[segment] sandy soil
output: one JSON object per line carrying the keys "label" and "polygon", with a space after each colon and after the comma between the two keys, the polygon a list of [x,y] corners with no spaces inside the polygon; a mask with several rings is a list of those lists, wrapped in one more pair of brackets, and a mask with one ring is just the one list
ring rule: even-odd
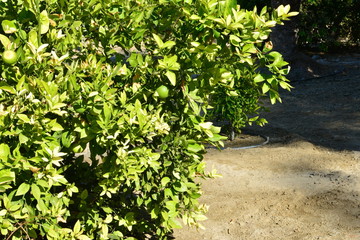
{"label": "sandy soil", "polygon": [[311,239],[345,239],[360,239],[360,54],[338,56],[321,56],[316,58],[326,64],[330,68],[341,68],[342,72],[334,75],[313,79],[305,79],[293,82],[294,90],[290,93],[283,93],[283,103],[271,107],[271,111],[263,116],[271,123],[263,128],[253,127],[250,131],[270,137],[270,143],[261,147],[242,150],[227,149],[220,152],[210,148],[205,158],[209,168],[216,168],[224,177],[203,182],[203,196],[200,201],[209,205],[208,220],[204,221],[205,231],[185,228],[174,232],[175,240],[235,240],[242,239],[246,240]]}

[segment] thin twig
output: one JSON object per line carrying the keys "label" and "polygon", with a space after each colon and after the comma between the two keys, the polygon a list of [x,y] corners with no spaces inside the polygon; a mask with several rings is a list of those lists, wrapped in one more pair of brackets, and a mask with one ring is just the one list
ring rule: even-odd
{"label": "thin twig", "polygon": [[6,239],[6,240],[10,240],[11,237],[20,229],[25,233],[27,238],[30,240],[31,240],[31,239],[28,233],[23,227],[23,225],[22,227],[23,223],[18,223],[19,226],[13,231],[11,233]]}

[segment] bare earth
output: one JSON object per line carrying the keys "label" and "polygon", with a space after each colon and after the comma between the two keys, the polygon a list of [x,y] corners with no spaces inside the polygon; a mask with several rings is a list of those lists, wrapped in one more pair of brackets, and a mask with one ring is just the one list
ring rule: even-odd
{"label": "bare earth", "polygon": [[321,56],[319,60],[327,64],[329,68],[345,70],[338,74],[315,79],[309,79],[293,82],[294,90],[290,93],[283,93],[283,103],[271,107],[271,111],[263,116],[270,122],[265,128],[256,127],[251,129],[254,133],[270,136],[270,143],[261,147],[241,150],[228,149],[221,151],[209,149],[205,157],[209,170],[215,167],[224,177],[203,182],[203,196],[200,201],[209,205],[208,220],[204,221],[205,230],[187,229],[176,230],[174,236],[176,240],[261,240],[301,239],[343,240],[360,239],[360,54],[350,54],[342,56]]}

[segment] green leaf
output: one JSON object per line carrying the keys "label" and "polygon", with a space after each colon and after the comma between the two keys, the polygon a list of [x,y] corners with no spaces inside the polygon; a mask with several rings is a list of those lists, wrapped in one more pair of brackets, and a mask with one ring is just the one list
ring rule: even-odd
{"label": "green leaf", "polygon": [[59,239],[59,235],[58,232],[53,229],[53,227],[51,228],[47,231],[47,235],[48,233],[49,237],[52,237],[52,239]]}
{"label": "green leaf", "polygon": [[213,134],[213,136],[209,138],[210,141],[214,142],[223,141],[221,140],[226,140],[227,138],[227,137],[219,135],[220,134]]}
{"label": "green leaf", "polygon": [[237,0],[225,0],[225,3],[224,16],[227,16],[232,13],[232,9],[235,8],[236,8],[237,4]]}
{"label": "green leaf", "polygon": [[178,70],[180,69],[180,65],[177,61],[178,58],[177,55],[172,55],[174,56],[165,56],[163,60],[159,60],[159,68],[163,69],[172,70]]}
{"label": "green leaf", "polygon": [[40,14],[40,20],[39,24],[40,28],[40,33],[43,34],[47,33],[49,29],[49,23],[50,23],[49,21],[48,14],[46,10],[43,10]]}
{"label": "green leaf", "polygon": [[4,47],[5,50],[10,49],[11,45],[11,41],[10,40],[7,36],[0,34],[0,41]]}
{"label": "green leaf", "polygon": [[14,212],[20,209],[22,205],[18,204],[15,204],[12,202],[9,209],[7,209],[11,212]]}
{"label": "green leaf", "polygon": [[39,199],[37,200],[38,204],[36,205],[37,209],[44,213],[45,213],[49,210],[48,209],[43,200],[41,199]]}
{"label": "green leaf", "polygon": [[239,46],[239,44],[241,41],[241,39],[235,35],[230,35],[230,38],[229,38],[232,45],[237,46]]}
{"label": "green leaf", "polygon": [[2,217],[6,215],[7,211],[6,209],[2,209],[0,212],[0,217]]}
{"label": "green leaf", "polygon": [[199,126],[203,129],[211,129],[213,125],[213,122],[202,122],[204,123],[199,123]]}
{"label": "green leaf", "polygon": [[61,137],[61,141],[64,146],[64,147],[69,148],[72,143],[72,141],[71,134],[68,132],[63,132]]}
{"label": "green leaf", "polygon": [[126,91],[125,93],[124,91],[120,93],[120,101],[122,105],[125,105],[127,100],[127,98]]}
{"label": "green leaf", "polygon": [[75,235],[79,233],[81,229],[81,222],[78,220],[75,224],[73,228],[73,231]]}
{"label": "green leaf", "polygon": [[163,179],[162,177],[161,184],[162,186],[166,186],[168,182],[169,183],[171,181],[169,177],[164,177]]}
{"label": "green leaf", "polygon": [[30,185],[24,182],[24,183],[21,184],[17,190],[15,195],[17,196],[21,196],[26,194],[30,189]]}
{"label": "green leaf", "polygon": [[76,237],[78,238],[76,239],[81,240],[91,240],[88,236],[84,235],[80,235]]}
{"label": "green leaf", "polygon": [[10,93],[12,94],[16,94],[16,91],[13,87],[5,85],[6,86],[0,86],[0,89]]}
{"label": "green leaf", "polygon": [[273,51],[268,54],[268,55],[272,57],[274,62],[276,62],[282,60],[282,56],[279,52]]}
{"label": "green leaf", "polygon": [[177,182],[179,183],[174,184],[173,188],[177,191],[180,192],[186,192],[188,189],[186,185],[182,182]]}
{"label": "green leaf", "polygon": [[15,173],[10,170],[11,169],[7,169],[5,170],[0,170],[0,185],[2,185],[6,184],[10,182],[14,182],[15,180]]}
{"label": "green leaf", "polygon": [[203,145],[197,144],[190,144],[187,146],[187,150],[191,152],[195,152],[195,153],[203,150]]}
{"label": "green leaf", "polygon": [[3,143],[1,144],[0,145],[0,159],[6,161],[10,153],[10,148],[7,144]]}
{"label": "green leaf", "polygon": [[56,122],[56,119],[54,119],[49,123],[49,127],[50,126],[52,131],[61,131],[65,129],[60,125],[60,124]]}
{"label": "green leaf", "polygon": [[[168,58],[167,57],[167,61],[166,61],[169,66],[170,66],[169,69],[172,70],[179,70],[180,68],[180,66],[178,62],[177,61],[178,58],[177,55],[173,55],[175,56],[172,56]],[[165,60],[166,58],[166,57],[164,58]]]}
{"label": "green leaf", "polygon": [[35,184],[32,184],[31,187],[31,192],[35,199],[38,200],[41,198],[41,191],[39,187]]}
{"label": "green leaf", "polygon": [[112,114],[112,109],[111,105],[110,105],[106,103],[105,102],[103,111],[105,119],[105,123],[108,124],[110,121]]}
{"label": "green leaf", "polygon": [[19,141],[21,144],[25,143],[30,139],[21,133],[19,135]]}
{"label": "green leaf", "polygon": [[253,54],[257,53],[257,49],[255,48],[254,44],[247,44],[243,47],[242,51],[244,52],[251,53],[255,53]]}
{"label": "green leaf", "polygon": [[160,49],[162,49],[164,44],[163,42],[159,36],[153,33],[153,37],[156,43]]}
{"label": "green leaf", "polygon": [[139,12],[141,13],[137,15],[134,19],[135,22],[138,23],[142,21],[144,17],[144,12]]}
{"label": "green leaf", "polygon": [[167,71],[165,75],[167,76],[171,84],[174,86],[176,85],[176,75],[175,73],[171,71]]}
{"label": "green leaf", "polygon": [[176,210],[177,202],[175,201],[167,201],[165,204],[166,208],[170,211],[175,212]]}
{"label": "green leaf", "polygon": [[181,229],[182,227],[181,223],[177,220],[175,219],[169,219],[168,224],[169,224],[171,228],[176,229]]}
{"label": "green leaf", "polygon": [[29,33],[28,35],[28,39],[29,43],[30,43],[36,48],[40,47],[39,46],[38,39],[38,35],[36,30],[32,29]]}
{"label": "green leaf", "polygon": [[281,102],[281,100],[277,92],[271,90],[269,93],[269,97],[270,97],[271,104],[275,104],[277,100],[280,102]]}
{"label": "green leaf", "polygon": [[34,3],[33,5],[34,1],[30,0],[26,0],[23,2],[25,7],[34,13],[35,13],[34,8]]}
{"label": "green leaf", "polygon": [[259,74],[254,78],[254,82],[256,82],[256,83],[265,81],[265,78],[260,74]]}
{"label": "green leaf", "polygon": [[177,44],[173,41],[168,41],[164,43],[162,47],[163,48],[169,48],[169,49],[176,45]]}
{"label": "green leaf", "polygon": [[23,121],[23,122],[28,123],[30,122],[30,120],[27,115],[23,114],[17,114],[17,117]]}
{"label": "green leaf", "polygon": [[269,84],[265,83],[262,85],[262,93],[264,93],[264,94],[268,92],[271,88],[270,88]]}
{"label": "green leaf", "polygon": [[3,30],[6,34],[10,34],[16,32],[17,30],[17,28],[14,22],[15,21],[3,20],[2,22],[2,26]]}
{"label": "green leaf", "polygon": [[292,89],[291,88],[291,85],[289,83],[282,81],[279,82],[279,83],[282,88],[288,90]]}

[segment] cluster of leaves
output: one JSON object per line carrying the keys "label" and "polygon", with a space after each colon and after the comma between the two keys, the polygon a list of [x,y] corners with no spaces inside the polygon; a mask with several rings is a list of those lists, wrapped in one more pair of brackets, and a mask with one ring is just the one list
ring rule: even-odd
{"label": "cluster of leaves", "polygon": [[359,45],[360,43],[360,32],[358,24],[360,20],[360,2],[356,0],[335,0],[331,1],[325,0],[307,0],[302,2],[301,6],[299,24],[299,45],[303,47],[318,48],[322,50],[327,50],[331,48],[344,46]]}
{"label": "cluster of leaves", "polygon": [[[258,47],[266,40],[271,27],[292,15],[287,7],[282,6],[270,16],[240,9],[229,10],[227,3],[211,0],[144,0],[92,1],[60,0],[9,0],[0,2],[0,41],[3,60],[0,64],[0,233],[1,239],[163,239],[175,228],[180,227],[179,219],[185,224],[198,226],[198,221],[203,220],[206,207],[198,203],[201,192],[200,184],[195,181],[197,177],[212,177],[217,173],[205,173],[203,158],[205,143],[221,145],[220,129],[206,120],[209,103],[221,103],[210,96],[220,89],[230,95],[238,95],[238,88],[255,86],[261,88],[262,94],[269,93],[272,101],[278,100],[277,86],[289,87],[282,75],[288,69],[281,69],[284,63],[278,53],[266,53]],[[263,66],[266,61],[268,72],[254,72],[254,66]],[[9,61],[7,51],[15,54],[16,58]],[[245,78],[246,84],[240,83]]]}
{"label": "cluster of leaves", "polygon": [[[212,72],[213,77],[215,75],[225,76],[233,79],[233,84],[224,86],[219,84],[211,98],[213,108],[209,112],[208,118],[221,122],[228,121],[233,130],[239,131],[248,124],[255,123],[262,126],[266,123],[265,119],[259,117],[259,112],[264,109],[262,105],[262,98],[268,94],[273,105],[276,101],[281,101],[278,91],[280,86],[284,89],[290,90],[290,86],[287,82],[286,76],[290,70],[288,64],[278,52],[272,51],[272,45],[268,38],[272,28],[277,24],[281,24],[280,20],[287,20],[287,17],[296,15],[296,13],[290,12],[290,6],[285,6],[281,6],[270,14],[265,6],[257,15],[257,9],[255,6],[253,11],[242,11],[234,14],[234,20],[233,25],[221,33],[221,37],[217,38],[217,43],[220,47],[216,54],[219,59],[222,59],[222,69],[217,72]],[[216,26],[212,26],[215,32],[218,30]],[[229,47],[225,46],[230,43]]]}

